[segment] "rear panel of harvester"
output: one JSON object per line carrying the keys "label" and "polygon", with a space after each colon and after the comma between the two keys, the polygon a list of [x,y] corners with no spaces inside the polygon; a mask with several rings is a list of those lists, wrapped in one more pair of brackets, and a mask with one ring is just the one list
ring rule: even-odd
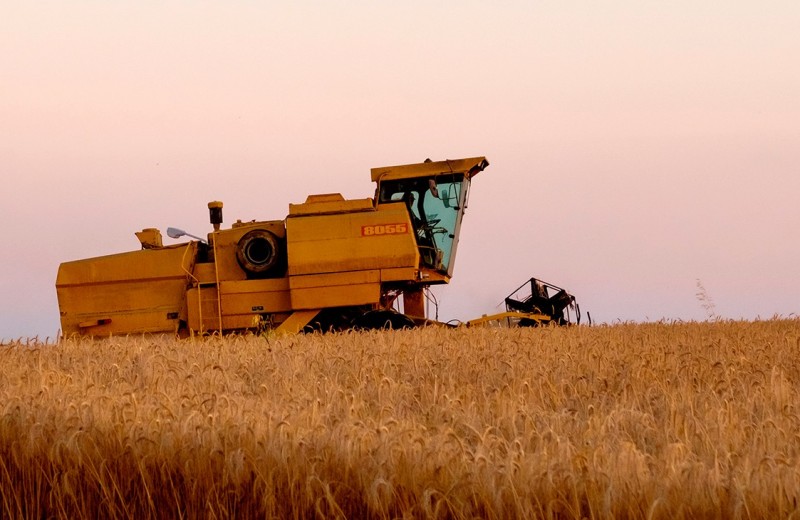
{"label": "rear panel of harvester", "polygon": [[153,332],[175,332],[186,315],[185,294],[188,279],[193,267],[197,246],[196,242],[174,247],[138,251],[63,263],[59,269],[56,286],[61,315],[62,333],[66,336],[77,334],[86,335],[102,335]]}

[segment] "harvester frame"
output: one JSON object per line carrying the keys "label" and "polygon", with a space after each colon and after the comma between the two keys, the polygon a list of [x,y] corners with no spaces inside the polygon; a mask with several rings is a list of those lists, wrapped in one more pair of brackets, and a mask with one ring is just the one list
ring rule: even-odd
{"label": "harvester frame", "polygon": [[[282,220],[234,222],[230,228],[222,229],[222,202],[212,201],[208,206],[213,231],[204,239],[164,246],[160,230],[148,227],[137,233],[142,250],[62,263],[56,281],[63,335],[99,335],[139,333],[225,333],[257,329],[293,333],[309,328],[339,330],[354,327],[372,327],[387,322],[394,327],[427,322],[424,290],[433,285],[449,283],[453,272],[460,228],[472,180],[489,165],[485,156],[375,168],[370,171],[376,194],[371,198],[346,200],[340,193],[309,195],[304,203],[289,205],[288,215]],[[403,315],[394,309],[402,304]]]}

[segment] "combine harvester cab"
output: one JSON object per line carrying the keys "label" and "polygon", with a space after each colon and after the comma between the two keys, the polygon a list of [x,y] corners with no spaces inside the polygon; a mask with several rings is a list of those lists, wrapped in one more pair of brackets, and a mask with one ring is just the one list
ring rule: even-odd
{"label": "combine harvester cab", "polygon": [[[264,330],[292,333],[304,330],[341,330],[349,328],[403,327],[426,323],[425,290],[432,285],[449,283],[453,273],[460,228],[472,180],[490,164],[482,157],[375,168],[370,173],[376,189],[374,198],[347,200],[339,194],[310,195],[303,204],[290,204],[288,215],[282,220],[235,222],[229,229],[222,229],[222,202],[208,203],[213,231],[204,239],[190,235],[196,241],[164,247],[160,231],[149,227],[137,233],[142,250],[62,263],[56,281],[63,336],[102,336],[139,333],[218,333]],[[168,234],[174,238],[188,234],[170,227]]]}

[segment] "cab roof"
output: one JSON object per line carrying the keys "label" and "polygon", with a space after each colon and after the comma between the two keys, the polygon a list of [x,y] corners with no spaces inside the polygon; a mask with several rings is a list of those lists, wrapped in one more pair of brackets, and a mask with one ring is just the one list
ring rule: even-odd
{"label": "cab roof", "polygon": [[412,164],[380,167],[371,169],[371,177],[373,182],[396,179],[401,179],[432,176],[443,174],[458,174],[462,173],[467,174],[470,178],[473,177],[486,168],[489,164],[485,156],[452,160],[436,161],[430,161]]}

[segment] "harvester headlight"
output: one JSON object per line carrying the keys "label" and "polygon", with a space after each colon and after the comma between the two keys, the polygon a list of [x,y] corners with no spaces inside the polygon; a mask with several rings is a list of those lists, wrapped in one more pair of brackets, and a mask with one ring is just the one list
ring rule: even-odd
{"label": "harvester headlight", "polygon": [[177,239],[186,236],[193,238],[203,243],[208,244],[206,240],[200,237],[191,234],[181,229],[171,227],[167,227],[167,234],[170,238]]}

